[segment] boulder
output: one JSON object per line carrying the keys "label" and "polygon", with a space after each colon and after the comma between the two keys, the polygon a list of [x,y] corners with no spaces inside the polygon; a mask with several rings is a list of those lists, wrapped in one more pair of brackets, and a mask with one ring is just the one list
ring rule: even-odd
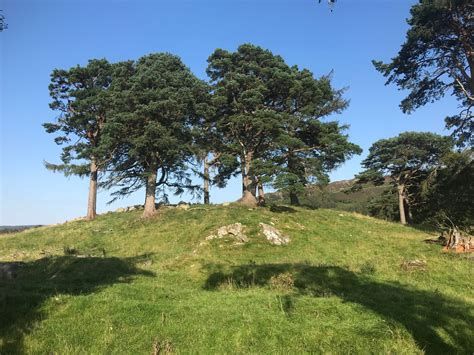
{"label": "boulder", "polygon": [[287,236],[282,234],[279,230],[272,226],[264,223],[259,223],[260,228],[261,226],[262,232],[266,238],[271,244],[278,245],[288,244],[290,242],[290,238]]}
{"label": "boulder", "polygon": [[186,203],[181,203],[177,205],[177,208],[183,210],[188,210],[190,207],[190,205]]}
{"label": "boulder", "polygon": [[221,239],[225,237],[230,237],[236,240],[237,242],[242,243],[248,242],[248,237],[244,234],[245,228],[245,226],[240,223],[234,223],[229,225],[220,227],[217,231],[217,235],[210,235],[205,239],[208,240],[217,239]]}

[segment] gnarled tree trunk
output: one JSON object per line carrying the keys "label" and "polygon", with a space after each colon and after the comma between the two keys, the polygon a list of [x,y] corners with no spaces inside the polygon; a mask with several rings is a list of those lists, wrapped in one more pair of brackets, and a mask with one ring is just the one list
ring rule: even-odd
{"label": "gnarled tree trunk", "polygon": [[446,244],[444,249],[447,251],[449,250],[453,250],[458,253],[474,252],[474,238],[468,235],[463,234],[458,228],[454,227],[447,232],[442,234],[446,240]]}
{"label": "gnarled tree trunk", "polygon": [[93,157],[90,164],[90,182],[89,187],[88,204],[86,220],[93,220],[97,214],[96,210],[97,192],[98,169],[96,161]]}
{"label": "gnarled tree trunk", "polygon": [[265,206],[265,197],[263,185],[261,181],[258,181],[257,185],[258,189],[258,205],[261,206]]}
{"label": "gnarled tree trunk", "polygon": [[254,207],[257,206],[257,201],[255,195],[255,189],[254,178],[252,175],[252,168],[253,152],[249,152],[241,158],[242,182],[242,196],[237,202],[250,207]]}
{"label": "gnarled tree trunk", "polygon": [[157,167],[152,167],[154,168],[150,169],[146,184],[146,196],[144,209],[142,217],[147,218],[153,216],[156,210],[155,206],[156,194],[156,187],[157,171]]}
{"label": "gnarled tree trunk", "polygon": [[292,191],[289,192],[290,200],[290,204],[292,205],[296,205],[296,206],[300,204],[299,199],[296,193]]}
{"label": "gnarled tree trunk", "polygon": [[404,225],[408,224],[407,223],[405,207],[405,189],[404,185],[398,185],[397,187],[398,193],[399,209],[400,219],[400,223]]}
{"label": "gnarled tree trunk", "polygon": [[203,184],[204,204],[209,204],[210,202],[210,194],[209,190],[210,182],[209,184],[210,179],[209,166],[209,162],[207,156],[204,159],[203,164],[204,168],[203,169]]}

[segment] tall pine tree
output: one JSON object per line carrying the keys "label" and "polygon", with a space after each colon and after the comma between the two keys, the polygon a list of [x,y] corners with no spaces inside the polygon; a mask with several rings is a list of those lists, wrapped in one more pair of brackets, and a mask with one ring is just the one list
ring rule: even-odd
{"label": "tall pine tree", "polygon": [[104,186],[108,188],[120,186],[113,194],[116,198],[127,195],[144,186],[146,191],[144,217],[151,217],[154,213],[157,193],[167,200],[167,188],[180,195],[185,189],[193,190],[198,187],[191,183],[187,163],[193,159],[192,145],[194,144],[193,128],[206,114],[208,98],[208,87],[204,82],[196,78],[177,56],[166,53],[158,53],[145,56],[134,62],[123,63],[121,70],[117,71],[113,92],[116,113],[108,126],[107,134],[112,140],[116,137],[115,146],[116,152],[113,163]]}
{"label": "tall pine tree", "polygon": [[110,157],[107,151],[101,144],[103,132],[108,116],[108,111],[110,107],[109,93],[112,77],[113,66],[104,59],[90,61],[86,67],[77,66],[67,70],[56,69],[52,73],[49,88],[52,99],[50,108],[60,113],[55,123],[43,123],[46,132],[59,134],[55,139],[56,143],[63,146],[61,157],[62,164],[56,164],[46,163],[46,167],[54,171],[59,171],[67,175],[89,176],[89,193],[86,219],[94,219],[96,215],[98,172],[104,169]]}

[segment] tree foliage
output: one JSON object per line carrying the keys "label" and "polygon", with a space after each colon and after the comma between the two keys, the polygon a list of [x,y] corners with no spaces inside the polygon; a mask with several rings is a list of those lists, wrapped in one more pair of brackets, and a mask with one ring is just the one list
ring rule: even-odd
{"label": "tree foliage", "polygon": [[56,122],[43,124],[47,133],[54,133],[58,134],[54,141],[58,144],[63,146],[61,157],[62,164],[45,163],[48,169],[62,172],[66,175],[90,176],[90,184],[88,214],[89,219],[95,218],[95,202],[97,191],[97,173],[104,170],[111,156],[103,143],[103,135],[110,107],[110,95],[109,90],[112,80],[113,65],[109,64],[104,58],[99,60],[90,60],[85,67],[77,66],[67,70],[55,69],[51,75],[51,82],[49,89],[52,100],[50,104],[51,109],[59,112]]}
{"label": "tree foliage", "polygon": [[[55,139],[56,144],[63,146],[61,158],[63,165],[46,164],[52,169],[62,171],[67,175],[76,175],[83,176],[89,174],[89,162],[93,156],[99,158],[105,155],[101,148],[100,143],[109,105],[108,91],[112,78],[112,66],[104,59],[99,60],[90,60],[86,67],[77,66],[67,70],[55,69],[51,75],[51,83],[49,88],[52,99],[50,106],[51,110],[60,111],[55,123],[44,123],[43,126],[47,133],[55,133],[59,134]],[[97,165],[101,165],[100,160]]]}
{"label": "tree foliage", "polygon": [[466,150],[463,152],[452,152],[443,157],[442,167],[439,169],[422,184],[417,188],[421,191],[418,194],[420,200],[415,217],[417,223],[426,222],[440,224],[446,224],[452,227],[452,224],[458,228],[473,232],[474,224],[474,182],[474,155],[472,150]]}
{"label": "tree foliage", "polygon": [[446,118],[446,124],[448,128],[454,128],[454,135],[457,139],[459,145],[473,144],[474,123],[472,110],[474,105],[474,4],[471,0],[422,0],[411,8],[411,18],[407,20],[410,27],[407,33],[406,39],[397,55],[390,62],[385,64],[379,61],[374,61],[375,68],[387,78],[387,84],[393,83],[402,89],[409,91],[408,96],[402,100],[400,106],[403,112],[408,113],[430,102],[436,101],[447,94],[451,94],[458,100],[461,110],[458,114]]}
{"label": "tree foliage", "polygon": [[242,174],[243,197],[250,204],[256,203],[255,190],[257,184],[255,170],[255,161],[262,158],[268,151],[279,134],[281,123],[284,119],[281,108],[285,99],[290,85],[291,71],[280,56],[275,56],[269,51],[250,44],[243,44],[233,53],[218,48],[208,59],[209,65],[207,71],[213,86],[213,101],[218,119],[217,126],[228,149],[240,159],[240,170]]}
{"label": "tree foliage", "polygon": [[105,187],[121,187],[112,194],[117,197],[127,195],[146,185],[147,196],[150,200],[148,213],[154,212],[155,194],[160,194],[166,201],[167,197],[166,188],[172,189],[173,193],[180,194],[186,189],[195,189],[188,172],[187,162],[192,159],[193,128],[205,114],[208,104],[208,89],[206,84],[195,77],[177,56],[165,53],[158,53],[145,56],[134,62],[122,63],[122,71],[118,72],[113,89],[116,107],[113,121],[109,122],[108,135],[115,138],[116,153],[113,162],[113,167],[109,172]]}
{"label": "tree foliage", "polygon": [[382,185],[384,181],[385,177],[389,177],[392,185],[398,192],[399,201],[400,217],[401,222],[405,223],[411,219],[410,212],[410,208],[416,200],[410,192],[423,181],[430,172],[441,166],[443,157],[450,152],[453,146],[452,140],[448,137],[444,137],[433,133],[423,132],[405,132],[393,138],[379,140],[372,145],[369,150],[369,154],[362,164],[366,170],[357,176],[357,182],[356,187],[368,182],[371,182],[377,185]]}
{"label": "tree foliage", "polygon": [[340,126],[336,122],[322,123],[320,119],[331,114],[341,112],[348,104],[342,97],[342,90],[332,89],[329,75],[316,80],[309,70],[288,66],[280,56],[275,55],[269,51],[250,44],[243,44],[233,53],[217,49],[209,58],[208,74],[213,84],[213,101],[216,108],[217,126],[229,151],[239,157],[243,189],[243,198],[255,202],[256,188],[262,189],[263,184],[274,183],[275,187],[291,189],[295,194],[314,177],[323,177],[326,172],[345,160],[351,154],[359,152],[360,148],[348,142],[346,136],[341,133],[346,127]]}

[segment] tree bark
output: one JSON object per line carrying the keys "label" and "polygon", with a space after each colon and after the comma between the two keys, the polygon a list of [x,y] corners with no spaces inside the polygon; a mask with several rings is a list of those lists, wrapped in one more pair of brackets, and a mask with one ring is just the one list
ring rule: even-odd
{"label": "tree bark", "polygon": [[96,210],[97,192],[98,169],[95,158],[92,158],[90,165],[90,180],[89,189],[88,204],[86,220],[94,220],[97,214]]}
{"label": "tree bark", "polygon": [[290,204],[292,205],[296,205],[296,206],[300,204],[299,199],[296,193],[292,191],[291,190],[289,194],[290,198]]}
{"label": "tree bark", "polygon": [[204,167],[203,172],[203,182],[204,200],[204,204],[209,204],[210,202],[210,194],[209,189],[210,181],[209,166],[209,162],[206,155],[204,159],[203,164]]}
{"label": "tree bark", "polygon": [[146,184],[146,196],[144,210],[142,218],[148,218],[154,215],[156,210],[155,206],[156,194],[156,186],[157,172],[157,168],[150,169]]}
{"label": "tree bark", "polygon": [[255,189],[252,173],[252,166],[251,168],[253,157],[253,152],[249,152],[241,158],[242,182],[242,186],[243,190],[242,192],[242,196],[237,202],[250,207],[254,207],[257,206],[257,200],[254,193]]}
{"label": "tree bark", "polygon": [[400,223],[404,225],[408,224],[407,223],[406,218],[405,208],[405,204],[404,189],[405,189],[404,185],[398,185],[397,187],[398,191],[399,209],[400,219]]}
{"label": "tree bark", "polygon": [[261,181],[258,181],[257,185],[258,187],[258,205],[261,206],[265,206],[265,197],[263,185]]}
{"label": "tree bark", "polygon": [[[297,162],[294,156],[294,152],[293,154],[292,152],[288,154],[287,161],[289,171],[293,173],[297,173],[298,171],[297,166]],[[289,194],[290,198],[290,205],[296,205],[296,206],[300,204],[299,199],[296,192],[292,191],[293,187],[294,186],[289,186],[290,190]]]}

